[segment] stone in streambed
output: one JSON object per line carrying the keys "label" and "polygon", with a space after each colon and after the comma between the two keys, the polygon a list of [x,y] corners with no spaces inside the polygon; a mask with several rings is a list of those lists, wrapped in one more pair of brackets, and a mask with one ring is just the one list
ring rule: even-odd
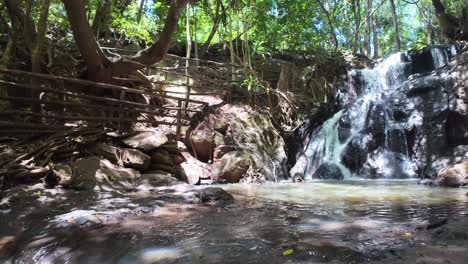
{"label": "stone in streambed", "polygon": [[109,189],[130,191],[135,189],[138,183],[140,176],[140,172],[133,169],[127,168],[121,168],[116,166],[107,160],[101,160],[100,165],[100,169],[96,171],[96,179],[99,185],[103,189]]}
{"label": "stone in streambed", "polygon": [[184,157],[185,161],[179,165],[179,179],[186,181],[190,184],[194,185],[199,183],[201,178],[208,179],[212,179],[213,175],[211,170],[211,166],[198,160],[189,153],[187,152],[183,152],[180,154]]}
{"label": "stone in streambed", "polygon": [[437,178],[433,181],[433,185],[439,186],[450,187],[458,187],[468,185],[468,160],[465,160],[457,164],[453,164],[442,170],[437,174]]}
{"label": "stone in streambed", "polygon": [[170,174],[162,173],[153,173],[149,174],[143,174],[141,175],[138,188],[142,188],[144,186],[148,188],[156,187],[169,186],[170,186],[183,183],[178,180],[178,179],[174,177]]}
{"label": "stone in streambed", "polygon": [[97,186],[104,190],[131,190],[136,187],[138,178],[140,177],[140,173],[134,169],[126,168],[121,168],[113,164],[109,160],[101,159],[98,157],[90,157],[77,160],[71,165],[73,173],[71,179],[70,187],[79,190],[93,190]]}
{"label": "stone in streambed", "polygon": [[342,180],[344,179],[344,175],[340,167],[337,165],[333,163],[326,162],[322,164],[321,164],[315,172],[313,176],[313,178],[328,180]]}
{"label": "stone in streambed", "polygon": [[246,174],[252,162],[250,155],[244,152],[238,151],[231,151],[233,152],[226,153],[221,159],[216,161],[213,165],[214,169],[213,168],[214,180],[219,182],[238,183]]}
{"label": "stone in streambed", "polygon": [[53,168],[53,172],[48,176],[46,180],[49,182],[51,181],[55,183],[64,187],[68,187],[72,184],[71,183],[73,172],[72,168],[70,165],[64,164],[58,164]]}
{"label": "stone in streambed", "polygon": [[81,190],[91,190],[95,187],[97,182],[96,177],[96,172],[100,167],[100,163],[101,159],[98,157],[92,156],[94,157],[83,158],[76,161],[71,165],[73,172],[71,179],[70,187],[74,189]]}

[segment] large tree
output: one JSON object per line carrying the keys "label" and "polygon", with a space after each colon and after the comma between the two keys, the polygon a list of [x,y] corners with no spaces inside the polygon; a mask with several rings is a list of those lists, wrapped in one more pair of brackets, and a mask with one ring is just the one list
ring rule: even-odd
{"label": "large tree", "polygon": [[445,7],[440,0],[432,0],[432,3],[436,12],[437,17],[444,33],[449,39],[454,40],[468,40],[468,8],[466,5],[463,11],[461,17],[457,18],[451,14],[446,11]]}
{"label": "large tree", "polygon": [[149,48],[142,50],[129,59],[119,58],[111,58],[107,57],[98,44],[88,21],[86,14],[85,6],[83,1],[69,0],[62,0],[64,4],[74,36],[76,44],[86,64],[86,78],[90,80],[105,82],[112,82],[113,77],[127,75],[154,64],[162,60],[167,53],[169,49],[172,37],[177,28],[177,24],[182,11],[190,0],[171,0],[171,4],[166,18],[164,27],[159,35],[159,39],[152,44]]}
{"label": "large tree", "polygon": [[401,46],[399,30],[398,18],[397,15],[396,8],[394,0],[389,0],[391,8],[393,22],[394,30],[395,52],[396,50],[397,52],[401,50]]}

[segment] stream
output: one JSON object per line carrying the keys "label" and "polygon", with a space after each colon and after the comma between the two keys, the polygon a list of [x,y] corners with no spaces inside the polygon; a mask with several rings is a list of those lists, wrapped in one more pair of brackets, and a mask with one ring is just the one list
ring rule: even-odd
{"label": "stream", "polygon": [[[27,214],[14,211],[2,212],[0,223],[0,237],[12,234],[13,230],[22,229],[14,249],[0,261],[7,263],[468,263],[468,198],[466,189],[454,189],[434,188],[416,184],[414,180],[380,180],[368,181],[358,180],[354,181],[314,181],[301,184],[288,183],[257,185],[222,185],[237,199],[234,203],[221,207],[217,206],[169,203],[162,207],[157,215],[146,214],[122,219],[117,222],[89,228],[59,228],[49,224],[61,213],[83,209],[85,202],[79,199],[73,200],[64,207],[64,203],[56,203],[46,210],[42,208],[35,208]],[[107,201],[126,205],[155,206],[153,199],[120,198],[114,197]]]}

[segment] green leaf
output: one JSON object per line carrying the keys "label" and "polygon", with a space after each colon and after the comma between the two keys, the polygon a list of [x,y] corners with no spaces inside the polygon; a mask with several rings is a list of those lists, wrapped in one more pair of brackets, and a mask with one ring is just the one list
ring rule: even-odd
{"label": "green leaf", "polygon": [[288,256],[293,254],[294,252],[294,250],[292,249],[288,249],[282,252],[283,256]]}

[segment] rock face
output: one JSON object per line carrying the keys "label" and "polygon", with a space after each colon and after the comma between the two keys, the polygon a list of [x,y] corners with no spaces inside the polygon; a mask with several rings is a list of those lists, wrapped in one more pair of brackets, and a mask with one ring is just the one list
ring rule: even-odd
{"label": "rock face", "polygon": [[211,162],[214,164],[209,166],[213,174],[212,179],[216,181],[225,182],[239,182],[240,179],[245,176],[249,168],[265,176],[267,180],[273,181],[278,179],[287,178],[285,145],[283,140],[275,128],[266,114],[259,113],[250,107],[245,105],[233,105],[227,104],[213,111],[213,113],[207,115],[192,131],[188,145],[192,147],[198,159],[205,162]]}
{"label": "rock face", "polygon": [[468,159],[467,159],[459,163],[451,165],[445,168],[438,172],[437,177],[433,182],[433,185],[439,186],[452,187],[458,187],[468,185]]}

